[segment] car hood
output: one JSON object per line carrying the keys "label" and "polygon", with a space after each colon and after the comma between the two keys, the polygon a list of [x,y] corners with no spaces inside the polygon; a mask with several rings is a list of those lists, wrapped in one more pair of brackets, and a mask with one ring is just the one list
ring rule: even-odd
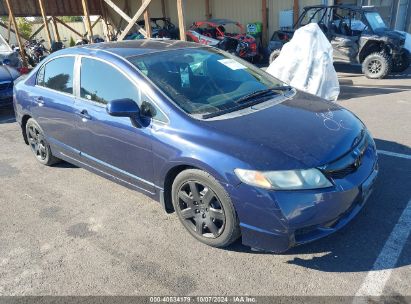
{"label": "car hood", "polygon": [[380,36],[384,36],[391,40],[399,41],[404,40],[405,40],[405,34],[402,33],[394,30],[388,29],[384,29],[376,31],[374,33]]}
{"label": "car hood", "polygon": [[279,170],[284,169],[309,168],[316,167],[332,162],[352,149],[365,127],[359,119],[349,111],[332,102],[328,102],[306,93],[297,92],[293,97],[273,106],[252,113],[231,118],[204,122],[206,126],[227,137],[218,143],[220,148],[249,164],[253,164],[255,168],[260,170],[275,169]]}

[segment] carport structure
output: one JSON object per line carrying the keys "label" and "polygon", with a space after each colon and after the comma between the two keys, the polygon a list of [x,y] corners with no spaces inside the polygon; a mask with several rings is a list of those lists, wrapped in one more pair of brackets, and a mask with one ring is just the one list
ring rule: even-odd
{"label": "carport structure", "polygon": [[[60,41],[60,37],[58,29],[58,24],[65,27],[78,36],[83,37],[87,37],[91,43],[93,40],[93,27],[101,20],[103,20],[103,26],[107,41],[115,40],[122,41],[133,28],[138,31],[146,38],[151,38],[152,32],[150,20],[150,3],[155,2],[152,0],[0,0],[0,16],[8,16],[9,20],[8,25],[0,22],[0,26],[8,28],[8,34],[11,30],[16,34],[17,42],[19,46],[24,65],[27,66],[22,38],[29,40],[33,38],[44,28],[46,33],[47,39],[50,47],[53,41]],[[185,16],[185,9],[189,9],[193,2],[186,2],[187,8],[184,7],[184,0],[158,0],[161,4],[161,10],[163,17],[166,17],[166,1],[170,4],[175,5],[177,9],[178,26],[181,40],[186,40],[184,14]],[[16,17],[41,17],[43,21],[42,26],[38,29],[29,37],[22,37],[17,26]],[[81,33],[62,20],[59,16],[84,16],[85,26],[85,32]],[[267,0],[261,0],[263,31],[263,41],[266,41],[267,25]],[[210,0],[196,0],[196,5],[200,2],[204,4],[205,17],[210,19]],[[145,24],[144,29],[138,26],[137,21],[142,16],[144,16]],[[90,15],[98,15],[98,19],[91,23],[90,19]],[[53,38],[48,24],[51,24],[54,34]]]}

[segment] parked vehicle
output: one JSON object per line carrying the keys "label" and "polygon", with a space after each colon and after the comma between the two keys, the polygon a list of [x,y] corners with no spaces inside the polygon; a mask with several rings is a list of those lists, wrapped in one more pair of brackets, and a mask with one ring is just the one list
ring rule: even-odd
{"label": "parked vehicle", "polygon": [[2,64],[6,63],[6,65],[13,67],[16,69],[20,70],[22,67],[22,62],[21,57],[19,52],[19,48],[14,45],[9,45],[9,44],[0,33],[0,64]]}
{"label": "parked vehicle", "polygon": [[21,75],[19,71],[13,67],[9,65],[3,63],[3,65],[0,65],[0,108],[13,105],[12,104],[13,98],[13,84],[16,79]]}
{"label": "parked vehicle", "polygon": [[257,43],[255,38],[251,35],[247,35],[243,25],[234,21],[223,19],[211,19],[211,20],[195,22],[193,24],[187,32],[187,40],[210,46],[214,46],[244,59],[253,60],[258,54]]}
{"label": "parked vehicle", "polygon": [[362,65],[362,70],[366,77],[374,79],[384,78],[392,72],[403,72],[408,68],[410,61],[410,55],[408,50],[404,48],[405,38],[405,34],[389,29],[385,24],[378,12],[373,7],[360,7],[341,5],[328,6],[324,5],[305,7],[293,30],[282,30],[274,33],[269,44],[269,51],[271,52],[270,63],[275,60],[281,50],[282,46],[292,38],[294,30],[309,23],[316,22],[330,41],[333,46],[334,52],[334,61]]}
{"label": "parked vehicle", "polygon": [[29,64],[33,67],[35,66],[48,55],[49,51],[47,50],[43,44],[44,43],[44,39],[39,40],[35,39],[29,41],[27,41],[24,46],[25,50],[28,60]]}
{"label": "parked vehicle", "polygon": [[373,140],[363,123],[350,112],[338,105],[288,87],[257,67],[228,53],[215,48],[179,41],[135,40],[65,49],[52,54],[25,78],[16,84],[14,103],[16,118],[22,129],[24,139],[40,163],[50,165],[62,159],[143,193],[160,202],[167,212],[176,211],[178,218],[190,234],[203,243],[218,247],[228,246],[241,235],[243,244],[254,248],[276,252],[282,252],[293,246],[323,237],[339,229],[350,221],[360,210],[369,196],[378,170],[376,148]]}
{"label": "parked vehicle", "polygon": [[[179,39],[179,29],[171,22],[170,18],[150,18],[151,25],[152,29],[152,38],[159,39],[167,38],[170,39],[175,39],[175,40]],[[126,36],[125,40],[145,39],[145,37],[139,32],[135,32],[137,33],[132,33]],[[136,23],[142,28],[145,29],[145,20],[141,20]]]}

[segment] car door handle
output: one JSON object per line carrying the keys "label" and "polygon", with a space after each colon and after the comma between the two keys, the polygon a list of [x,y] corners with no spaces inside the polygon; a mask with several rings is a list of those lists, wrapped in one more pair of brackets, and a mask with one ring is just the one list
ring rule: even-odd
{"label": "car door handle", "polygon": [[78,114],[82,119],[84,121],[91,120],[92,118],[88,113],[88,111],[84,109],[85,110],[80,111]]}
{"label": "car door handle", "polygon": [[41,107],[44,106],[45,103],[42,97],[38,97],[35,99],[35,103],[39,106]]}

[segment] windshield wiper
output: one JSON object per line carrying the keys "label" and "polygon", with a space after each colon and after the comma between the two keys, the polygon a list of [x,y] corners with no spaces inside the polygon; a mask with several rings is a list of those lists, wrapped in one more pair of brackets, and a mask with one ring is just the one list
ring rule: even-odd
{"label": "windshield wiper", "polygon": [[253,106],[261,102],[261,100],[255,98],[257,97],[261,97],[270,93],[274,91],[283,91],[293,89],[289,86],[280,86],[274,88],[256,91],[246,95],[235,101],[237,105],[230,108],[223,109],[210,113],[209,113],[202,115],[202,118],[205,119],[211,118],[242,109]]}
{"label": "windshield wiper", "polygon": [[240,104],[252,99],[266,95],[275,91],[282,91],[291,89],[291,87],[289,86],[280,86],[276,87],[267,89],[259,90],[252,92],[236,100],[235,99],[235,103]]}

